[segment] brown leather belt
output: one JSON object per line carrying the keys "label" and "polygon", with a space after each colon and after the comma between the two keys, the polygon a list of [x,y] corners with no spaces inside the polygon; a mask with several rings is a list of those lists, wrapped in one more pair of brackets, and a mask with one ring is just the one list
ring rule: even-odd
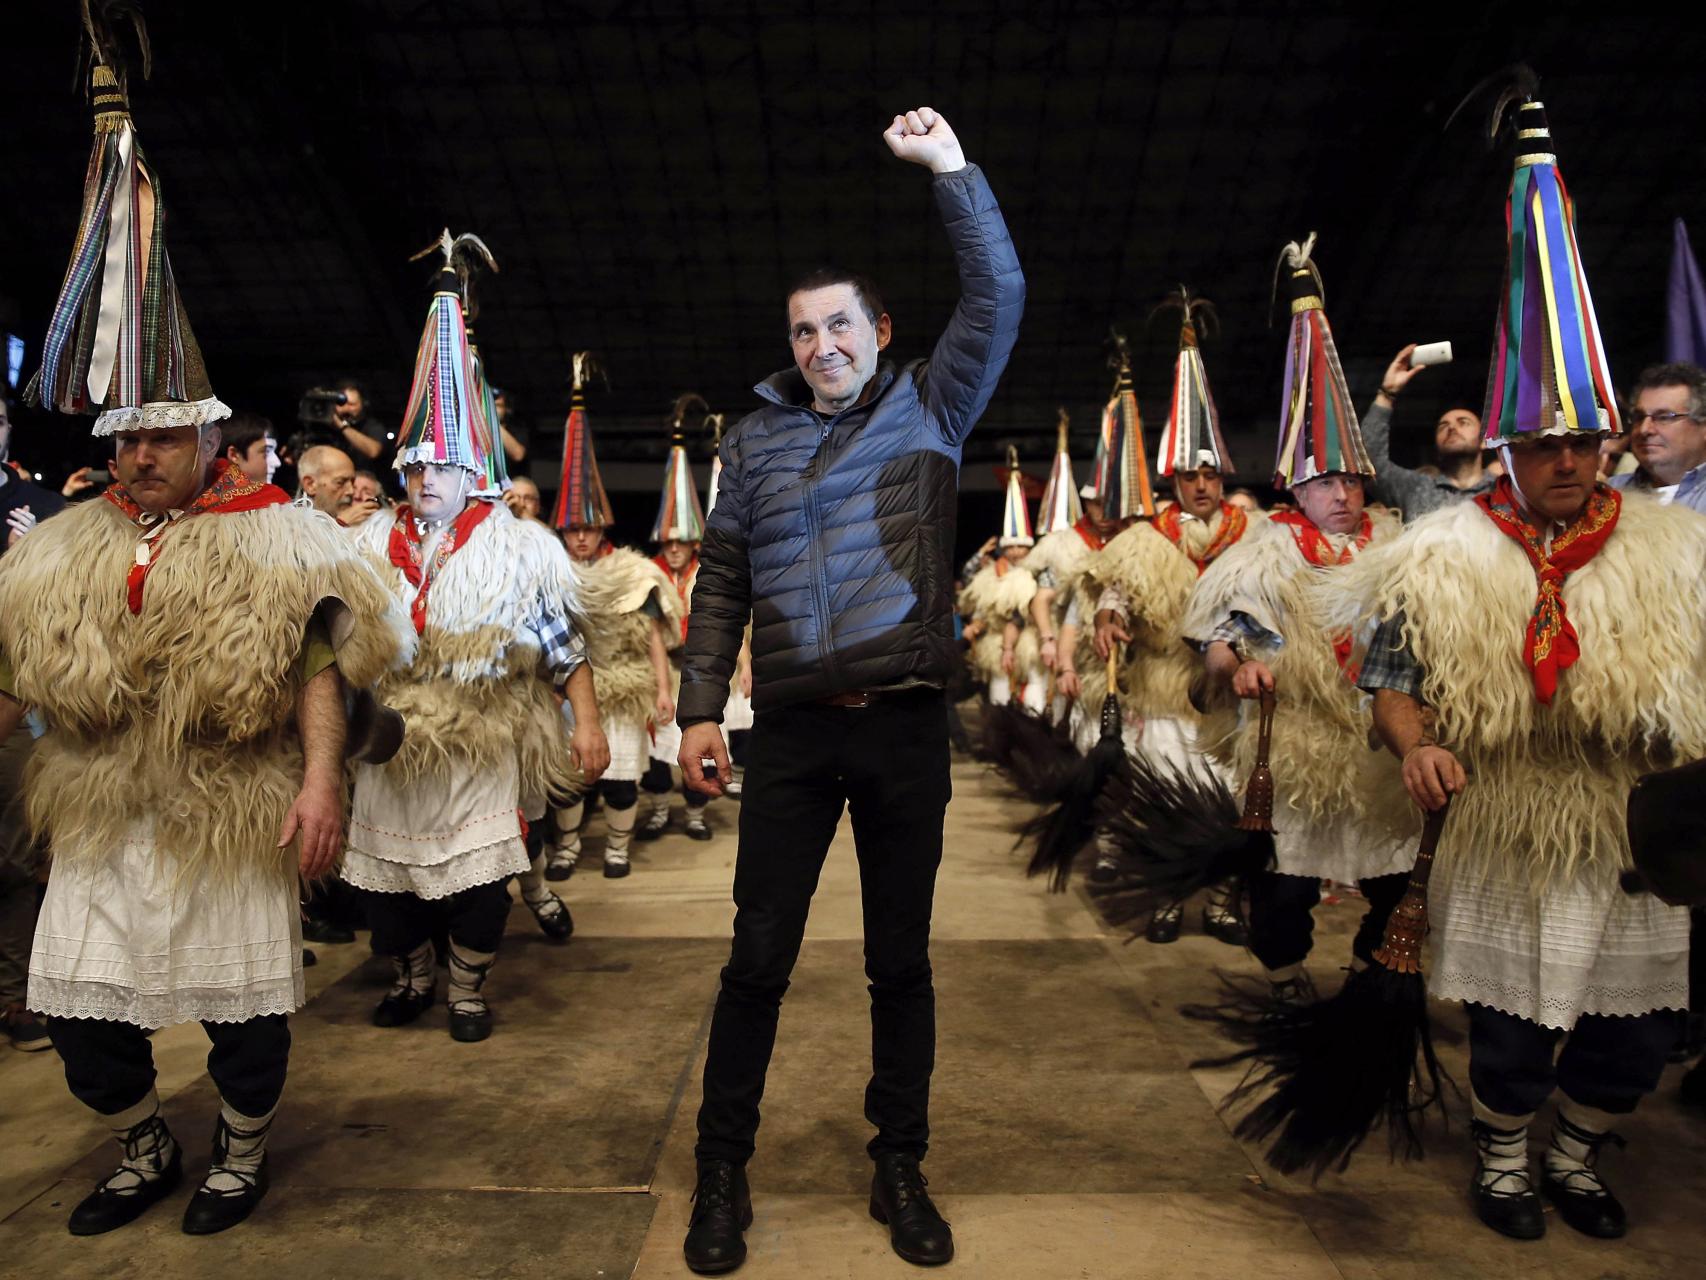
{"label": "brown leather belt", "polygon": [[845,692],[829,695],[817,700],[820,705],[842,708],[867,708],[882,698],[883,694],[879,692],[860,690]]}

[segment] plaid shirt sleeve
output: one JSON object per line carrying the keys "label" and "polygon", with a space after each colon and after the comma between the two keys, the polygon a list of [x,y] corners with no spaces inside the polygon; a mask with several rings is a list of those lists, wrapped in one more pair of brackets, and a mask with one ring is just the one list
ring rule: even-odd
{"label": "plaid shirt sleeve", "polygon": [[542,663],[555,689],[562,693],[572,673],[587,660],[584,641],[567,615],[553,608],[542,598],[529,625],[539,643]]}
{"label": "plaid shirt sleeve", "polygon": [[1369,693],[1381,688],[1397,690],[1421,702],[1424,671],[1404,637],[1405,614],[1399,612],[1378,625],[1371,639],[1358,676],[1358,686]]}
{"label": "plaid shirt sleeve", "polygon": [[1260,624],[1243,611],[1233,611],[1212,630],[1206,639],[1197,644],[1198,651],[1206,651],[1209,645],[1217,641],[1227,644],[1242,655],[1248,645],[1261,645],[1276,649],[1284,645],[1283,638]]}

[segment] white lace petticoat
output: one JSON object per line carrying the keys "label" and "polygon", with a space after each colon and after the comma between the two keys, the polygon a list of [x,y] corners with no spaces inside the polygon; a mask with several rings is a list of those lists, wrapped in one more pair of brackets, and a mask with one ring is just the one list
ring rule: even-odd
{"label": "white lace petticoat", "polygon": [[1430,993],[1436,997],[1483,1004],[1545,1026],[1568,1030],[1581,1015],[1633,1016],[1660,1009],[1688,1007],[1689,912],[1684,908],[1667,906],[1649,894],[1625,895],[1612,876],[1584,874],[1568,885],[1550,887],[1537,901],[1526,886],[1504,881],[1473,883],[1453,876],[1449,868],[1436,868],[1430,886],[1431,952],[1428,963]]}
{"label": "white lace petticoat", "polygon": [[383,766],[357,765],[348,844],[340,874],[350,885],[378,892],[409,892],[425,899],[436,899],[529,870],[529,861],[522,838],[518,805],[519,770],[514,757],[479,771],[462,765],[399,785]]}
{"label": "white lace petticoat", "polygon": [[52,1017],[112,1020],[151,1028],[189,1021],[236,1022],[267,1014],[292,1012],[304,1002],[300,922],[295,882],[261,868],[239,870],[229,885],[206,877],[180,879],[178,865],[155,847],[152,820],[139,821],[117,848],[104,857],[55,859],[37,924],[30,964],[27,1003],[31,1010]]}

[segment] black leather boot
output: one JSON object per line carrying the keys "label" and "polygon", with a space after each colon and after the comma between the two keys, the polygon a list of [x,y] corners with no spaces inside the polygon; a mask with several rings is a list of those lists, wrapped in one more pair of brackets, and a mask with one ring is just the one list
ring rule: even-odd
{"label": "black leather boot", "polygon": [[712,1160],[700,1165],[692,1215],[683,1248],[684,1260],[691,1271],[703,1275],[719,1275],[735,1270],[744,1262],[747,1253],[742,1233],[752,1224],[751,1198],[744,1167],[729,1161]]}
{"label": "black leather boot", "polygon": [[886,1153],[877,1157],[869,1209],[873,1218],[889,1227],[892,1249],[903,1259],[919,1265],[940,1265],[952,1260],[954,1250],[951,1229],[936,1209],[926,1190],[927,1182],[915,1157],[902,1153]]}

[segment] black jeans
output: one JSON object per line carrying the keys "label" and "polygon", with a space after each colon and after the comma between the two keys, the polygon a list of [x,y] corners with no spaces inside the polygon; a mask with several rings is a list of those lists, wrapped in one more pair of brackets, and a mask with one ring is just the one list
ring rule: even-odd
{"label": "black jeans", "polygon": [[[68,1086],[77,1099],[101,1114],[114,1115],[140,1102],[154,1086],[156,1076],[150,1041],[139,1026],[108,1020],[48,1018],[46,1029],[63,1063]],[[206,1066],[223,1100],[242,1116],[264,1116],[277,1105],[285,1082],[291,1038],[285,1014],[269,1014],[234,1023],[202,1022],[211,1044]]]}
{"label": "black jeans", "polygon": [[439,928],[447,928],[450,939],[470,951],[486,953],[497,952],[511,905],[507,878],[459,891],[442,899],[424,900],[411,893],[373,893],[368,895],[373,951],[381,955],[405,957],[433,937]]}
{"label": "black jeans", "polygon": [[[1489,1108],[1511,1116],[1534,1113],[1556,1087],[1577,1103],[1615,1114],[1632,1113],[1641,1097],[1657,1087],[1675,1036],[1674,1018],[1667,1010],[1632,1016],[1583,1015],[1568,1033],[1473,1002],[1466,1006],[1470,1027],[1470,1080],[1476,1096]],[[1564,1049],[1553,1056],[1562,1037]]]}
{"label": "black jeans", "polygon": [[[1312,951],[1313,911],[1320,898],[1320,879],[1263,871],[1249,878],[1249,947],[1264,968],[1276,969],[1303,962]],[[1365,962],[1372,962],[1373,952],[1380,946],[1389,916],[1407,888],[1408,872],[1361,879],[1357,884],[1368,905],[1353,942],[1353,953]]]}
{"label": "black jeans", "polygon": [[935,1043],[934,996],[928,946],[935,877],[942,856],[944,815],[951,791],[944,705],[940,692],[926,689],[859,709],[807,704],[759,714],[750,736],[734,884],[735,936],[713,1017],[698,1125],[697,1158],[745,1162],[752,1153],[781,1001],[798,954],[813,892],[844,806],[850,810],[861,879],[865,965],[872,1007],[872,1073],[866,1092],[865,1115],[877,1130],[868,1151],[924,1155],[928,1140],[928,1098]]}

